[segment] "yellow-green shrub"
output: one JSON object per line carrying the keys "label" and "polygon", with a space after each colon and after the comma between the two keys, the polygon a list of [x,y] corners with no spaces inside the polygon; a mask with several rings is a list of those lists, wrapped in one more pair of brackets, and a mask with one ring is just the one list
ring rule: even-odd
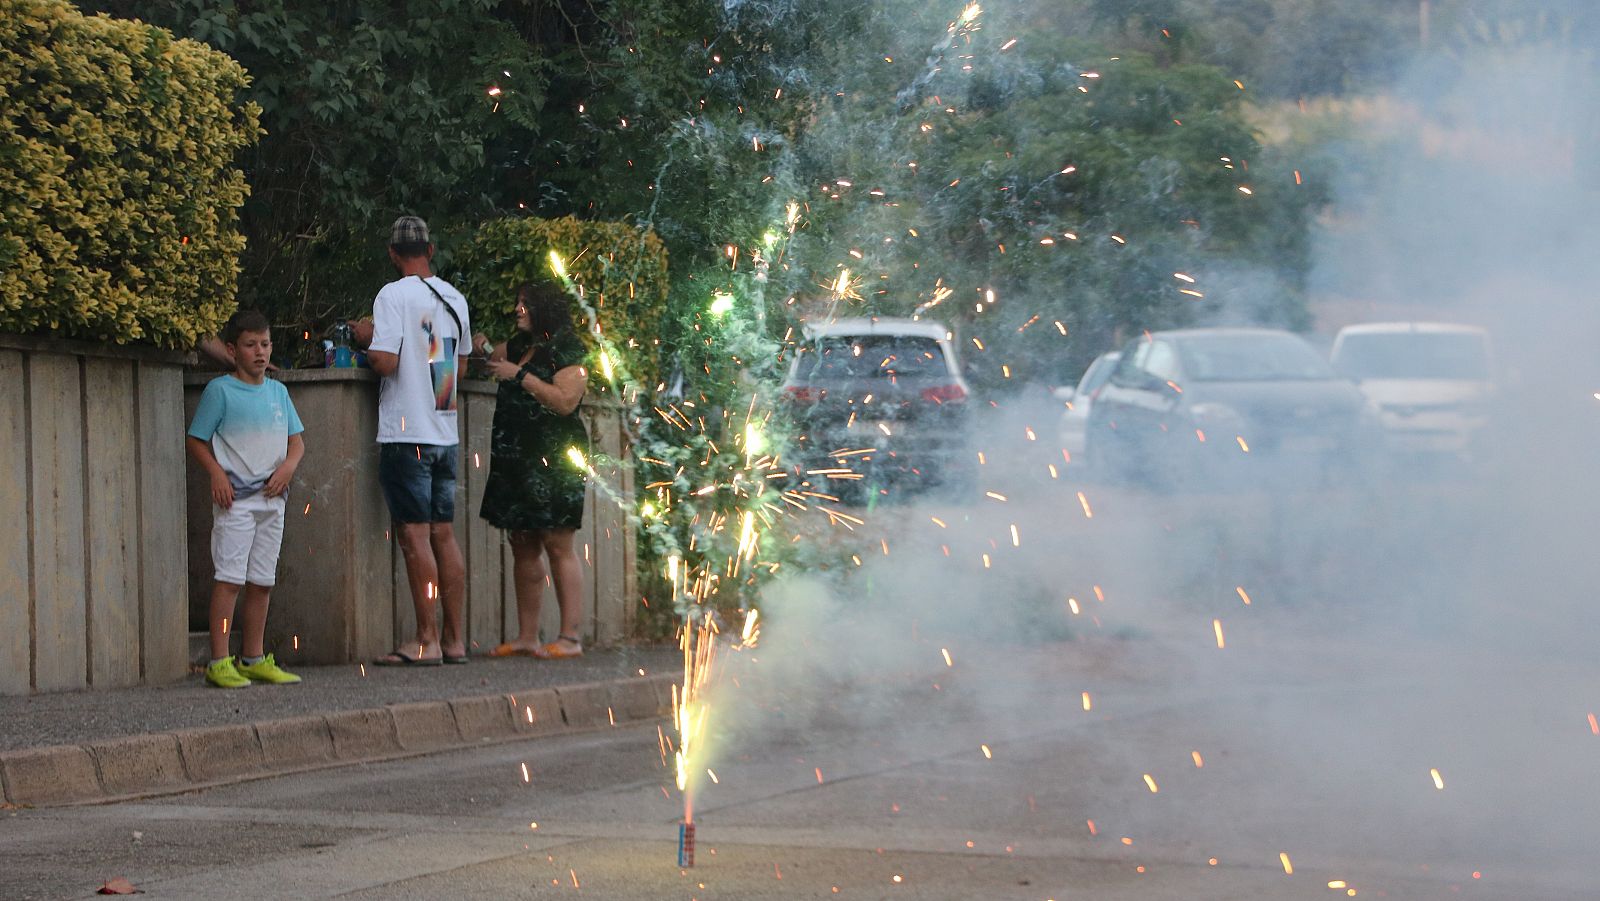
{"label": "yellow-green shrub", "polygon": [[227,55],[136,21],[84,16],[64,0],[0,0],[0,330],[184,347],[221,325],[233,308],[242,238],[236,228],[237,212],[249,189],[232,160],[239,150],[254,143],[260,132],[256,106],[235,103],[235,94],[247,84],[247,73]]}
{"label": "yellow-green shrub", "polygon": [[526,217],[492,220],[481,225],[467,245],[457,250],[453,260],[463,290],[474,310],[474,320],[490,333],[510,331],[517,284],[553,279],[550,252],[558,253],[573,284],[582,289],[584,301],[593,308],[604,333],[615,345],[635,349],[627,355],[635,379],[653,385],[657,370],[655,346],[665,308],[668,289],[667,254],[663,243],[653,231],[624,223],[587,221],[570,217],[547,219]]}

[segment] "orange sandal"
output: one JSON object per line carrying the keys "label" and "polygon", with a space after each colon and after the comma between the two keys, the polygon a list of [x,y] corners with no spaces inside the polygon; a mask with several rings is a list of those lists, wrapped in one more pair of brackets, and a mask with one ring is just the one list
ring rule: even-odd
{"label": "orange sandal", "polygon": [[540,657],[542,648],[527,648],[515,646],[509,643],[502,643],[489,652],[489,657],[510,657],[517,656]]}
{"label": "orange sandal", "polygon": [[[539,655],[545,659],[560,659],[580,657],[584,654],[580,639],[558,634],[558,639],[543,646]],[[576,649],[569,649],[563,646],[562,641],[570,642]]]}

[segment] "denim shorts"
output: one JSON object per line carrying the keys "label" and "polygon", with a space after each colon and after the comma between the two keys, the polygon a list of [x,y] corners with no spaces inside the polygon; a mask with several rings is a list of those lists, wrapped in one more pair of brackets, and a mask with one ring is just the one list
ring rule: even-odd
{"label": "denim shorts", "polygon": [[380,446],[379,480],[392,520],[398,523],[445,523],[453,521],[454,516],[458,447],[383,442]]}

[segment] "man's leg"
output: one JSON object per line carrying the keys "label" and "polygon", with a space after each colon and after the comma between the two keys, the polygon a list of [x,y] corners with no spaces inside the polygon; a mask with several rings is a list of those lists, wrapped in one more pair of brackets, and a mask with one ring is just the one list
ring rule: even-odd
{"label": "man's leg", "polygon": [[429,504],[429,539],[431,552],[437,566],[438,596],[442,604],[444,617],[441,647],[446,657],[459,658],[466,656],[464,615],[465,599],[465,576],[464,559],[453,529],[460,450],[455,446],[432,448],[429,453],[431,485]]}
{"label": "man's leg", "polygon": [[[407,646],[400,648],[409,657],[438,659],[440,655],[438,630],[433,612],[441,594],[439,566],[430,537],[431,523],[397,523],[395,526],[405,565],[416,618],[416,647]],[[457,550],[456,567],[459,574],[462,566]]]}
{"label": "man's leg", "polygon": [[396,652],[374,661],[381,665],[396,665],[419,659],[439,660],[438,635],[433,611],[440,592],[438,568],[430,538],[429,506],[432,498],[433,448],[412,444],[381,444],[379,478],[405,565],[416,621],[416,639],[414,644],[404,643]]}
{"label": "man's leg", "polygon": [[466,654],[464,617],[465,595],[465,579],[464,558],[457,542],[452,522],[436,522],[429,525],[430,551],[436,566],[438,593],[443,609],[443,625],[440,645],[447,656],[462,656]]}

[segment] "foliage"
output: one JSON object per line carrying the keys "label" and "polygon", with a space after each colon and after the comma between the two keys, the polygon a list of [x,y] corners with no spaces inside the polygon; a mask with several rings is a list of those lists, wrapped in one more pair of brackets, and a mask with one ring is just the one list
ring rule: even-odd
{"label": "foliage", "polygon": [[222,324],[233,308],[239,253],[245,241],[236,228],[236,212],[249,191],[232,158],[258,137],[257,108],[234,101],[248,78],[234,61],[196,42],[177,40],[160,28],[102,17],[85,17],[64,0],[0,0],[0,178],[9,188],[0,198],[0,327],[125,343],[137,341],[184,348]]}
{"label": "foliage", "polygon": [[389,277],[384,247],[390,222],[404,212],[428,219],[446,268],[454,244],[480,220],[504,208],[502,185],[539,137],[550,61],[530,38],[542,25],[525,4],[482,0],[343,0],[312,2],[301,0],[184,0],[156,5],[138,0],[107,0],[83,5],[127,16],[142,16],[234,56],[252,75],[248,97],[259,105],[268,137],[243,161],[253,192],[241,215],[250,242],[244,255],[241,302],[268,310],[280,321],[320,320],[366,308],[375,286]]}
{"label": "foliage", "polygon": [[1539,23],[1562,22],[1576,39],[1593,46],[1600,36],[1590,0],[1409,0],[1075,0],[1069,0],[1057,20],[1079,23],[1080,33],[1129,50],[1140,50],[1168,63],[1205,63],[1217,66],[1267,100],[1368,95],[1387,91],[1434,49],[1454,42],[1458,35],[1488,29],[1544,27]]}
{"label": "foliage", "polygon": [[586,312],[594,317],[587,330],[637,349],[629,355],[637,377],[652,386],[659,370],[654,352],[668,292],[668,259],[662,242],[652,231],[621,223],[584,221],[571,217],[552,219],[525,217],[490,220],[482,224],[454,258],[462,289],[473,301],[479,322],[511,323],[517,285],[552,280],[552,253],[558,256]]}
{"label": "foliage", "polygon": [[[1139,329],[1218,321],[1246,321],[1298,327],[1305,325],[1304,291],[1310,215],[1325,198],[1319,182],[1297,184],[1298,165],[1258,140],[1242,88],[1223,72],[1211,66],[1166,64],[1145,53],[1120,53],[1028,21],[939,21],[934,15],[894,5],[869,21],[861,44],[889,48],[871,62],[832,63],[858,73],[852,91],[811,98],[811,114],[763,164],[774,185],[803,201],[804,226],[790,245],[782,276],[785,293],[796,298],[782,326],[833,314],[924,315],[944,321],[961,332],[970,376],[986,392],[1031,381],[1067,382],[1091,357]],[[737,173],[738,146],[702,137],[696,156]],[[767,180],[745,175],[746,210],[760,210]],[[847,269],[862,299],[838,303],[835,282]],[[735,219],[733,232],[753,241],[755,227]]]}

